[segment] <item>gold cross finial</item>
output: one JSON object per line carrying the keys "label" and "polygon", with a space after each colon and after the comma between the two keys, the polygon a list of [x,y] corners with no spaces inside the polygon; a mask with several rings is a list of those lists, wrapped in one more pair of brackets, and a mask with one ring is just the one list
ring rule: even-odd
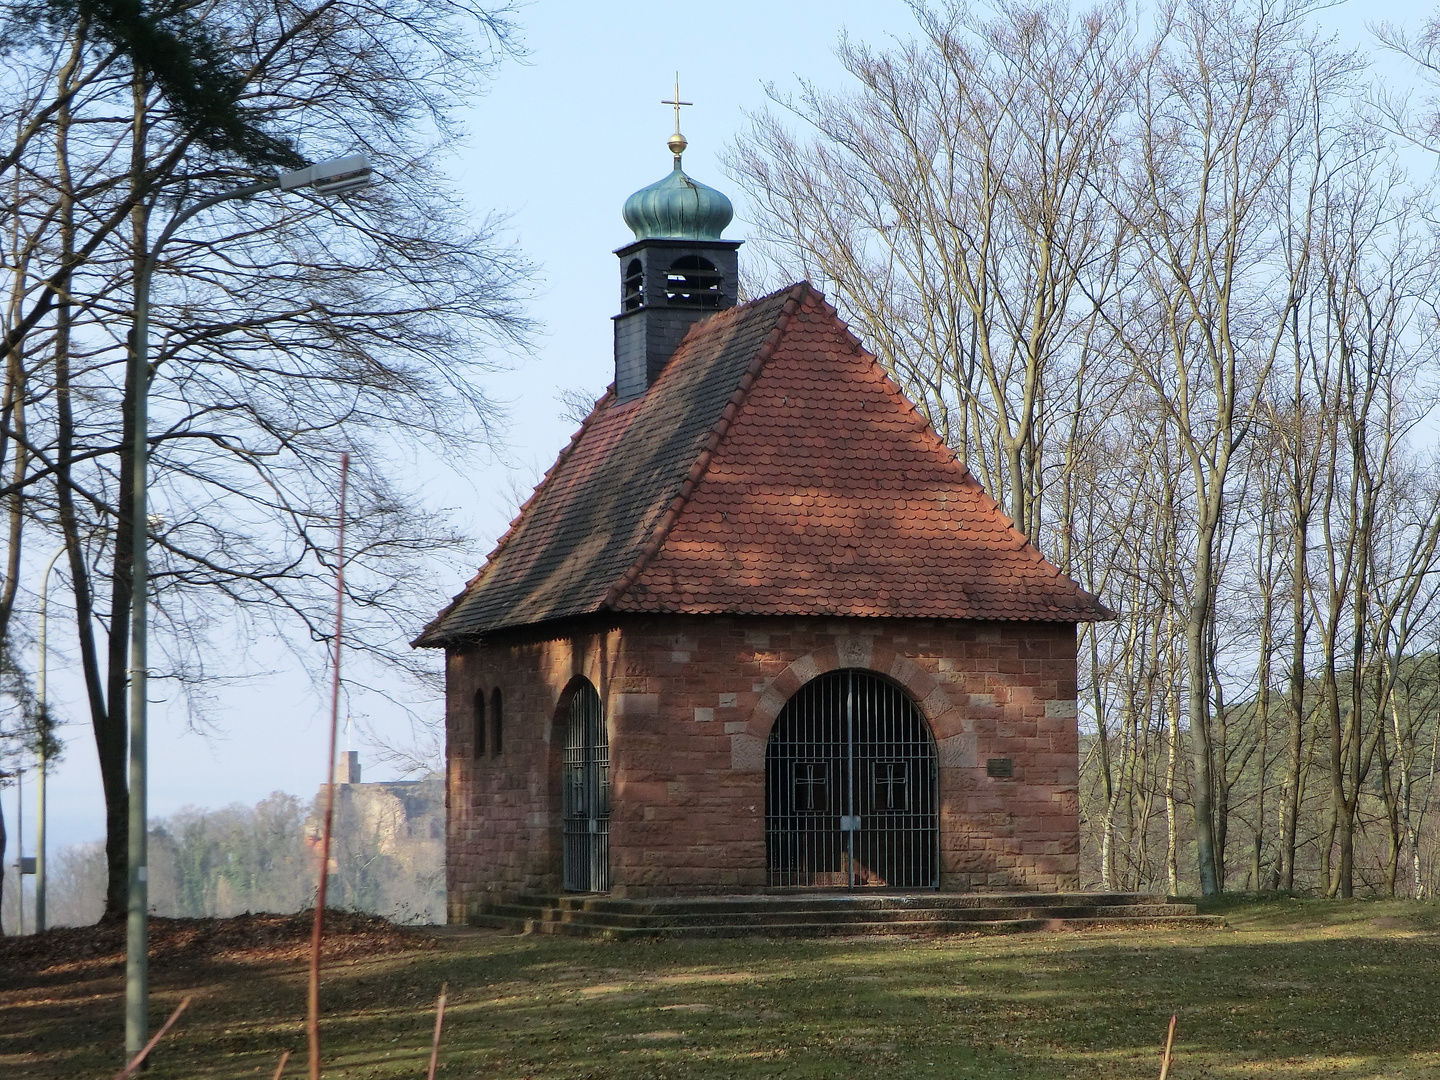
{"label": "gold cross finial", "polygon": [[675,130],[667,144],[678,161],[688,143],[680,131],[680,106],[692,106],[692,102],[680,100],[678,76],[678,70],[675,75],[674,94],[672,99],[662,101],[661,104],[673,105],[675,114]]}

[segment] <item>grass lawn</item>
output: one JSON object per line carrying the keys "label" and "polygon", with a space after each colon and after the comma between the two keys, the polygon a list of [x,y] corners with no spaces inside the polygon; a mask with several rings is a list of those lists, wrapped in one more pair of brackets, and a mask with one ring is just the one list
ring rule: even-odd
{"label": "grass lawn", "polygon": [[[1174,1080],[1208,1077],[1440,1078],[1440,905],[1397,902],[1281,901],[1225,906],[1228,929],[1059,932],[998,937],[631,943],[516,937],[488,931],[447,931],[434,948],[353,949],[327,964],[322,990],[328,1077],[423,1077],[438,988],[450,984],[440,1075],[451,1078],[723,1078],[798,1077],[1134,1078],[1158,1076],[1160,1047],[1170,1013],[1180,1014]],[[287,1076],[304,1076],[304,970],[293,949],[278,958],[261,950],[191,963],[156,961],[152,977],[155,1025],[188,993],[194,1000],[147,1075],[150,1079],[270,1076],[284,1046],[298,1050]],[[0,1075],[6,1079],[108,1077],[117,1070],[121,976],[113,965],[29,974],[0,970]]]}

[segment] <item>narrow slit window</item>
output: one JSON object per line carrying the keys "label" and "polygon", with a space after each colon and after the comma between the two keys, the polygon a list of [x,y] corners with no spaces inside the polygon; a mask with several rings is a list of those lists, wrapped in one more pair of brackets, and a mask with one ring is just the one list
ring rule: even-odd
{"label": "narrow slit window", "polygon": [[501,690],[497,687],[493,692],[491,699],[491,719],[493,727],[492,750],[494,755],[501,755],[503,748],[503,703]]}
{"label": "narrow slit window", "polygon": [[623,299],[622,310],[626,312],[636,310],[644,306],[644,277],[642,264],[639,259],[634,259],[627,265],[623,286]]}
{"label": "narrow slit window", "polygon": [[486,748],[486,703],[484,689],[475,691],[473,706],[474,756],[477,760],[484,757]]}

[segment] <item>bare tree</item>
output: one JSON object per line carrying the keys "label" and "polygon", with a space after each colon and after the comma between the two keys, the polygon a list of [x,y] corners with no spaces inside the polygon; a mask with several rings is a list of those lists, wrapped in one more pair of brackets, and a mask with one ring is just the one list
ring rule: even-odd
{"label": "bare tree", "polygon": [[[922,37],[886,53],[843,39],[839,56],[859,89],[840,95],[807,85],[796,100],[771,93],[781,113],[761,112],[727,157],[730,170],[760,208],[759,232],[779,265],[808,274],[836,292],[841,309],[921,405],[946,440],[971,462],[1023,531],[1035,536],[1040,525],[1043,411],[1054,392],[1047,368],[1083,334],[1081,278],[1106,274],[1116,237],[1101,192],[1114,185],[1118,166],[1116,127],[1125,107],[1133,27],[1114,4],[1074,17],[1062,3],[1022,4],[1000,0],[983,15],[958,2],[939,9],[913,5]],[[787,115],[811,129],[812,139],[798,139],[786,126]]]}
{"label": "bare tree", "polygon": [[351,452],[358,550],[350,569],[353,645],[417,671],[403,646],[420,612],[433,605],[418,567],[462,539],[395,482],[393,462],[427,452],[457,454],[486,432],[492,413],[482,382],[493,351],[522,339],[527,328],[519,307],[526,266],[501,238],[496,219],[473,224],[444,185],[430,133],[452,134],[454,111],[510,46],[511,26],[494,10],[397,0],[363,5],[333,0],[267,6],[214,0],[189,5],[244,73],[242,100],[249,114],[323,158],[364,149],[384,179],[371,191],[343,202],[272,196],[229,204],[196,218],[161,255],[153,288],[151,418],[155,521],[130,521],[127,460],[136,387],[126,382],[135,272],[151,238],[182,202],[254,179],[249,164],[197,140],[170,99],[86,39],[82,24],[63,25],[29,55],[79,57],[56,90],[66,101],[21,157],[31,187],[17,207],[48,237],[38,248],[41,270],[19,274],[29,307],[9,329],[24,329],[25,354],[41,358],[29,369],[24,432],[12,421],[2,431],[30,456],[26,509],[38,526],[65,536],[76,597],[82,663],[106,791],[111,914],[123,907],[126,803],[123,744],[131,550],[141,527],[157,549],[154,588],[165,676],[192,690],[206,683],[215,634],[261,622],[309,657],[327,636],[332,471],[340,450]]}
{"label": "bare tree", "polygon": [[1220,890],[1216,829],[1217,776],[1211,651],[1218,552],[1236,454],[1254,424],[1294,306],[1303,292],[1309,249],[1307,231],[1318,177],[1325,166],[1324,148],[1306,134],[1319,130],[1317,112],[1344,92],[1356,62],[1306,38],[1304,5],[1278,9],[1266,3],[1235,7],[1198,0],[1165,8],[1161,33],[1137,90],[1138,153],[1124,211],[1134,224],[1139,289],[1147,322],[1159,328],[1164,351],[1151,351],[1152,335],[1138,336],[1117,323],[1117,334],[1169,414],[1193,489],[1196,527],[1186,616],[1187,708],[1198,864],[1202,893]]}

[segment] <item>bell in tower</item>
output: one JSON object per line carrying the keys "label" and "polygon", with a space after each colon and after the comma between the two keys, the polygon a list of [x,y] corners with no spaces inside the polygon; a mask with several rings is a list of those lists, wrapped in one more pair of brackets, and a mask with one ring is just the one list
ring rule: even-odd
{"label": "bell in tower", "polygon": [[735,306],[738,295],[738,241],[726,241],[720,236],[733,217],[733,208],[727,196],[690,178],[682,169],[682,154],[688,144],[679,128],[679,97],[677,80],[675,100],[676,130],[667,142],[675,163],[669,176],[632,194],[624,203],[623,216],[636,241],[617,250],[621,275],[621,311],[614,319],[617,400],[621,404],[642,396],[658,377],[691,326],[716,311]]}

